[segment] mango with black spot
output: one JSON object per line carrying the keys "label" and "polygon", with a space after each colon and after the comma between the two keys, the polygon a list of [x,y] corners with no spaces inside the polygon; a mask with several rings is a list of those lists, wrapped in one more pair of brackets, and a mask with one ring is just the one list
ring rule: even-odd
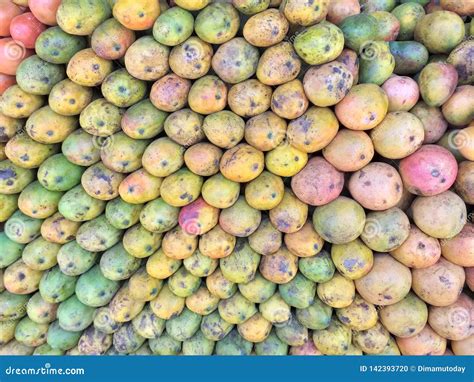
{"label": "mango with black spot", "polygon": [[225,3],[211,3],[198,14],[196,18],[194,27],[197,35],[203,40],[212,44],[222,44],[233,38],[238,32],[240,21],[239,13],[231,4]]}
{"label": "mango with black spot", "polygon": [[329,108],[311,107],[300,117],[290,122],[288,126],[287,134],[289,144],[295,148],[306,153],[311,153],[319,150],[325,147],[330,143],[337,133],[339,128],[339,123],[334,113]]}
{"label": "mango with black spot", "polygon": [[212,355],[214,350],[215,342],[206,338],[202,332],[199,329],[192,337],[184,341],[182,345],[182,355],[198,355],[203,356],[208,355]]}
{"label": "mango with black spot", "polygon": [[82,129],[78,129],[74,131],[63,141],[61,149],[63,154],[65,155],[69,162],[82,166],[88,167],[96,163],[100,160],[100,145],[96,143],[97,138]]}
{"label": "mango with black spot", "polygon": [[354,282],[350,279],[344,277],[344,276],[337,272],[331,279],[323,283],[318,284],[317,290],[317,294],[323,303],[330,306],[334,308],[343,308],[349,306],[353,301],[355,297],[355,287]]}
{"label": "mango with black spot", "polygon": [[174,73],[183,78],[188,79],[196,79],[205,75],[210,70],[213,51],[212,46],[194,35],[180,44],[173,47],[169,55],[169,66]]}
{"label": "mango with black spot", "polygon": [[88,168],[83,174],[81,178],[81,184],[87,194],[96,199],[103,200],[111,200],[118,196],[119,192],[118,191],[119,186],[125,177],[125,175],[107,168],[104,163],[100,162]]}
{"label": "mango with black spot", "polygon": [[20,88],[26,92],[36,95],[48,95],[55,84],[56,84],[65,78],[66,74],[63,66],[50,63],[41,59],[36,55],[26,58],[18,67],[16,77],[17,82]]}
{"label": "mango with black spot", "polygon": [[266,85],[280,85],[296,78],[300,72],[301,68],[301,62],[291,43],[284,41],[277,44],[266,49],[261,56],[257,66],[256,75],[259,81]]}
{"label": "mango with black spot", "polygon": [[27,186],[21,193],[18,200],[18,208],[26,215],[38,219],[44,219],[53,215],[57,210],[59,202],[63,194],[62,192],[50,191],[45,188],[37,181],[35,181]]}
{"label": "mango with black spot", "polygon": [[261,219],[261,211],[251,207],[247,202],[243,196],[240,196],[232,206],[222,210],[219,219],[219,224],[224,231],[232,235],[239,237],[246,237],[252,234],[259,226]]}
{"label": "mango with black spot", "polygon": [[39,290],[43,299],[49,303],[58,303],[64,301],[74,294],[77,278],[77,277],[64,274],[58,266],[56,266],[43,274],[39,286]]}
{"label": "mango with black spot", "polygon": [[36,54],[43,60],[53,64],[67,64],[70,59],[79,51],[87,47],[86,38],[81,36],[70,34],[65,31],[58,26],[54,26],[43,31],[36,40],[35,47]]}
{"label": "mango with black spot", "polygon": [[100,264],[100,269],[103,275],[110,280],[119,281],[128,279],[137,271],[140,266],[140,259],[132,256],[124,249],[122,244],[120,243],[104,252],[100,259],[99,266]]}
{"label": "mango with black spot", "polygon": [[289,23],[283,14],[276,9],[271,8],[255,14],[246,21],[243,30],[243,36],[251,45],[258,47],[268,47],[276,44],[282,41],[286,35],[289,29]]}
{"label": "mango with black spot", "polygon": [[313,1],[295,0],[283,0],[280,5],[280,9],[283,13],[290,23],[305,26],[316,24],[323,20],[327,16],[329,5],[329,0],[317,0]]}
{"label": "mango with black spot", "polygon": [[293,313],[289,320],[283,324],[276,327],[275,332],[276,334],[282,341],[291,346],[300,346],[307,342],[309,335],[308,329],[301,324],[296,318]]}
{"label": "mango with black spot", "polygon": [[94,252],[99,252],[104,251],[112,247],[119,242],[122,236],[122,230],[116,228],[109,223],[104,215],[102,215],[97,218],[83,223],[77,232],[76,239],[78,244],[85,249]]}
{"label": "mango with black spot", "polygon": [[88,251],[79,246],[75,240],[62,246],[57,253],[57,263],[62,273],[69,276],[78,276],[88,271],[93,266],[94,266],[99,255],[95,252]]}
{"label": "mango with black spot", "polygon": [[142,311],[132,320],[132,325],[137,333],[143,337],[149,339],[157,338],[162,334],[165,329],[165,325],[166,321],[156,316],[151,309],[149,305],[146,305]]}
{"label": "mango with black spot", "polygon": [[45,160],[59,151],[59,145],[55,144],[51,144],[41,143],[34,140],[27,134],[23,133],[19,133],[11,138],[7,143],[5,149],[5,153],[9,161],[23,169],[30,169],[39,167]]}
{"label": "mango with black spot", "polygon": [[330,326],[333,309],[328,305],[324,303],[316,296],[314,296],[314,301],[310,305],[303,309],[297,308],[295,314],[298,321],[305,327],[312,330],[322,330],[327,328]]}
{"label": "mango with black spot", "polygon": [[81,182],[81,177],[85,169],[84,168],[70,162],[68,160],[63,154],[57,154],[50,157],[43,162],[39,168],[37,175],[38,180],[43,187],[51,191],[68,191],[77,185]]}
{"label": "mango with black spot", "polygon": [[78,185],[63,195],[58,205],[58,209],[61,215],[74,222],[79,222],[91,220],[99,216],[104,210],[106,205],[104,201],[95,198],[87,194],[87,193],[81,185]]}
{"label": "mango with black spot", "polygon": [[162,355],[178,355],[181,351],[182,343],[174,339],[165,332],[164,334],[157,338],[148,340],[149,346],[153,354]]}
{"label": "mango with black spot", "polygon": [[117,60],[123,58],[128,48],[132,45],[135,40],[135,33],[124,26],[114,18],[110,18],[99,25],[92,33],[90,43],[91,47],[98,56],[104,59],[111,60]]}
{"label": "mango with black spot", "polygon": [[30,296],[26,295],[16,294],[12,293],[5,289],[0,295],[0,304],[1,310],[0,317],[2,320],[2,322],[7,322],[11,320],[16,320],[21,318],[26,315],[26,310],[25,308],[29,300]]}
{"label": "mango with black spot", "polygon": [[120,69],[109,74],[104,80],[101,85],[101,91],[105,99],[114,105],[118,107],[126,108],[131,106],[143,99],[146,94],[146,83],[134,77],[128,73],[126,69]]}
{"label": "mango with black spot", "polygon": [[304,309],[310,306],[314,301],[316,293],[316,283],[308,279],[300,273],[297,273],[295,277],[287,283],[283,284],[280,284],[278,288],[280,295],[287,304],[292,307],[299,309]]}
{"label": "mango with black spot", "polygon": [[[112,299],[109,304],[110,314],[112,319],[117,322],[124,322],[128,323],[130,321],[140,313],[145,305],[145,301],[139,301],[135,300],[131,297],[128,282],[120,288]],[[124,327],[122,327],[119,331]]]}
{"label": "mango with black spot", "polygon": [[93,321],[93,314],[95,310],[94,308],[85,305],[79,301],[75,295],[72,296],[58,305],[57,317],[60,325],[62,329],[70,331],[81,331],[87,328]]}
{"label": "mango with black spot", "polygon": [[246,80],[253,76],[256,72],[259,59],[259,54],[258,49],[250,44],[243,37],[237,37],[219,46],[212,59],[212,68],[221,79],[230,84],[235,84]]}
{"label": "mango with black spot", "polygon": [[179,7],[172,7],[160,14],[153,26],[153,37],[161,44],[169,46],[175,46],[183,42],[190,37],[193,31],[194,23],[193,15],[188,11]]}
{"label": "mango with black spot", "polygon": [[286,355],[288,354],[288,345],[284,342],[275,334],[275,330],[272,330],[266,339],[263,341],[255,344],[255,351],[256,355],[262,356],[269,355],[271,356]]}
{"label": "mango with black spot", "polygon": [[3,279],[5,289],[11,293],[20,294],[30,294],[38,290],[43,271],[30,268],[21,258],[7,267],[4,272]]}
{"label": "mango with black spot", "polygon": [[113,346],[114,350],[120,354],[129,354],[134,352],[138,350],[142,346],[146,339],[140,335],[138,333],[135,329],[131,323],[127,323],[121,326],[119,330],[113,334]]}
{"label": "mango with black spot", "polygon": [[40,292],[36,292],[28,301],[28,303],[26,306],[26,311],[30,319],[34,322],[41,324],[48,324],[56,320],[58,304],[49,302],[43,299]]}
{"label": "mango with black spot", "polygon": [[96,27],[109,17],[111,16],[111,8],[107,0],[91,1],[93,0],[67,0],[62,1],[57,11],[57,21],[61,29],[73,35],[90,35]]}
{"label": "mango with black spot", "polygon": [[231,111],[223,110],[206,116],[202,124],[202,128],[207,139],[215,145],[221,148],[230,149],[239,143],[242,139],[244,135],[245,121],[238,115]]}
{"label": "mango with black spot", "polygon": [[206,278],[206,285],[209,291],[214,295],[222,299],[226,299],[230,297],[236,293],[238,289],[237,285],[225,278],[220,268],[217,268],[211,275]]}
{"label": "mango with black spot", "polygon": [[286,136],[287,132],[287,124],[285,120],[272,111],[266,111],[247,120],[245,127],[245,141],[260,151],[269,151],[275,148],[282,143]]}
{"label": "mango with black spot", "polygon": [[199,289],[201,283],[201,279],[187,270],[186,267],[183,266],[175,273],[169,277],[167,285],[172,293],[179,297],[185,298],[191,295]]}
{"label": "mango with black spot", "polygon": [[331,23],[325,21],[309,27],[297,35],[294,40],[294,47],[299,56],[307,63],[311,65],[320,65],[334,60],[340,55],[344,47],[344,36],[342,31],[338,27]]}
{"label": "mango with black spot", "polygon": [[213,295],[207,288],[207,287],[202,285],[198,290],[191,295],[187,297],[185,303],[187,308],[193,312],[202,316],[205,316],[210,314],[217,309],[218,304],[220,300],[217,296]]}
{"label": "mango with black spot", "polygon": [[283,247],[273,254],[268,255],[261,257],[259,268],[260,272],[265,279],[277,284],[283,284],[289,282],[296,276],[298,268],[298,258],[294,255],[286,248]]}
{"label": "mango with black spot", "polygon": [[255,276],[260,260],[260,255],[251,249],[246,239],[241,238],[238,239],[235,247],[231,255],[221,259],[219,263],[221,272],[226,279],[233,283],[245,283],[251,281]]}
{"label": "mango with black spot", "polygon": [[248,238],[249,244],[252,249],[258,253],[262,255],[266,255],[274,253],[281,247],[282,243],[282,233],[277,229],[273,225],[268,217],[264,216],[261,220],[260,224],[256,231],[251,234]]}
{"label": "mango with black spot", "polygon": [[79,340],[78,345],[78,349],[81,354],[88,355],[102,355],[111,347],[112,343],[112,336],[97,329],[92,326],[84,331]]}
{"label": "mango with black spot", "polygon": [[78,119],[73,116],[67,116],[61,115],[53,111],[48,105],[39,109],[33,113],[26,122],[25,129],[28,135],[37,142],[48,144],[52,144],[59,143],[65,140],[68,135],[73,131],[78,128]]}
{"label": "mango with black spot", "polygon": [[192,274],[199,277],[206,277],[211,274],[212,274],[219,264],[219,260],[210,258],[204,255],[197,249],[192,256],[188,258],[186,258],[183,262],[184,267]]}
{"label": "mango with black spot", "polygon": [[22,90],[17,84],[11,86],[4,92],[0,101],[0,112],[10,118],[27,118],[35,111],[39,109],[45,103],[44,97],[37,95],[31,94],[28,92]]}
{"label": "mango with black spot", "polygon": [[189,257],[193,254],[197,247],[198,243],[198,239],[197,235],[190,234],[185,231],[179,226],[178,226],[167,232],[163,238],[162,244],[162,248],[166,256],[175,259],[185,259]]}
{"label": "mango with black spot", "polygon": [[57,113],[64,116],[71,116],[80,114],[85,107],[92,101],[93,94],[92,89],[77,84],[68,79],[66,79],[57,83],[51,90],[48,100],[49,105],[52,110]]}
{"label": "mango with black spot", "polygon": [[33,218],[24,214],[20,210],[16,210],[6,222],[4,227],[5,231],[4,231],[9,239],[15,242],[22,244],[26,244],[30,242],[40,235],[40,231],[41,225],[44,220]]}
{"label": "mango with black spot", "polygon": [[113,65],[112,61],[107,60],[100,57],[90,48],[87,48],[79,51],[72,57],[68,63],[66,71],[68,77],[74,82],[80,85],[85,86],[92,87],[100,85],[108,74],[112,73]]}
{"label": "mango with black spot", "polygon": [[165,284],[159,293],[157,297],[150,302],[150,306],[155,315],[162,319],[167,320],[171,318],[180,314],[183,310],[185,306],[185,298],[176,296],[169,288],[167,284]]}
{"label": "mango with black spot", "polygon": [[353,330],[358,331],[366,330],[371,328],[375,326],[377,322],[378,316],[376,307],[374,305],[367,302],[363,298],[356,294],[356,295],[353,301],[349,306],[344,308],[336,309],[336,314],[339,321]]}
{"label": "mango with black spot", "polygon": [[148,0],[117,0],[113,6],[113,16],[123,25],[129,29],[134,30],[146,30],[152,27],[155,21],[160,14],[160,4],[158,1]]}
{"label": "mango with black spot", "polygon": [[136,271],[129,279],[129,287],[130,293],[133,299],[141,301],[150,301],[156,297],[161,289],[163,285],[163,281],[159,279],[153,277],[147,273],[146,267],[143,266]]}
{"label": "mango with black spot", "polygon": [[271,102],[272,88],[269,86],[256,79],[249,79],[236,84],[234,84],[230,89],[228,95],[228,103],[231,110],[236,114],[242,117],[252,117],[261,114],[270,108]]}
{"label": "mango with black spot", "polygon": [[299,231],[303,226],[306,221],[308,213],[308,205],[299,200],[290,189],[286,189],[281,202],[277,206],[270,210],[269,215],[270,220],[276,229],[277,228],[280,232],[291,233]]}
{"label": "mango with black spot", "polygon": [[61,246],[60,244],[53,243],[46,241],[44,238],[40,237],[33,241],[28,244],[24,249],[22,255],[22,259],[29,268],[36,270],[43,271],[53,267],[57,264],[57,256]]}
{"label": "mango with black spot", "polygon": [[110,310],[108,306],[102,307],[96,309],[94,316],[93,324],[96,329],[104,333],[108,334],[112,334],[120,328],[121,324],[116,322],[111,318],[110,314]]}
{"label": "mango with black spot", "polygon": [[333,244],[331,248],[331,257],[338,271],[344,276],[352,280],[358,279],[366,275],[371,269],[373,265],[373,255],[372,250],[368,247],[359,239],[354,239],[356,240],[343,244]]}
{"label": "mango with black spot", "polygon": [[225,152],[221,158],[220,167],[221,173],[230,180],[238,182],[248,182],[256,178],[263,171],[264,163],[264,157],[262,153],[251,146],[246,144],[240,144]]}
{"label": "mango with black spot", "polygon": [[144,36],[133,43],[128,49],[125,55],[125,66],[128,73],[139,80],[154,81],[164,76],[169,70],[168,58],[170,52],[168,47],[159,43],[151,36]]}
{"label": "mango with black spot", "polygon": [[324,329],[316,330],[313,333],[313,340],[316,346],[323,354],[330,355],[341,355],[346,353],[351,344],[352,336],[351,329],[345,326],[337,320],[333,319],[328,327]]}
{"label": "mango with black spot", "polygon": [[[81,126],[86,132],[95,136],[106,137],[111,135],[116,132],[120,131],[121,127],[121,120],[125,111],[112,104],[103,98],[98,99],[93,101],[81,112],[79,121]],[[104,144],[105,139],[94,138],[94,144],[100,148]]]}
{"label": "mango with black spot", "polygon": [[219,341],[226,337],[229,332],[233,329],[234,325],[227,322],[220,316],[218,311],[214,311],[214,312],[210,314],[203,317],[201,324],[200,329],[204,336],[206,338],[212,341]]}
{"label": "mango with black spot", "polygon": [[26,317],[19,321],[15,328],[15,339],[22,344],[26,346],[35,347],[42,345],[46,342],[46,336],[48,329],[48,324],[40,324],[33,321],[28,317]]}

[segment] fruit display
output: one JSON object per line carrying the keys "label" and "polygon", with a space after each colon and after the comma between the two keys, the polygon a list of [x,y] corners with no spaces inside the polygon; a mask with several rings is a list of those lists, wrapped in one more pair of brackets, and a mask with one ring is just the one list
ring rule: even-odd
{"label": "fruit display", "polygon": [[227,0],[0,0],[0,355],[474,355],[474,67],[474,3],[470,0]]}

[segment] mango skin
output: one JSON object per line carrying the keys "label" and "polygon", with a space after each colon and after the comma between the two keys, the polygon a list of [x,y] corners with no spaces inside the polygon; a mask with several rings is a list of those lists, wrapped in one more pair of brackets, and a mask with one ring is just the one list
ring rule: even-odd
{"label": "mango skin", "polygon": [[392,13],[398,20],[400,24],[400,30],[398,35],[397,40],[404,41],[413,40],[414,33],[416,25],[425,14],[423,6],[415,2],[409,2],[400,5],[393,9]]}
{"label": "mango skin", "polygon": [[375,40],[378,28],[376,19],[370,15],[362,13],[350,16],[344,19],[339,26],[343,33],[345,46],[357,52],[359,52],[361,48],[366,42]]}
{"label": "mango skin", "polygon": [[376,41],[364,44],[361,53],[359,79],[360,83],[374,83],[381,86],[392,74],[395,67],[395,60],[389,49],[389,45],[387,42],[379,41]]}
{"label": "mango skin", "polygon": [[238,12],[231,4],[225,3],[215,3],[209,5],[198,14],[194,25],[196,33],[202,40],[212,44],[221,44],[228,41],[236,35],[238,31],[240,22],[240,17]]}
{"label": "mango skin", "polygon": [[119,282],[106,279],[100,270],[99,265],[96,265],[88,271],[84,273],[77,279],[76,290],[76,295],[83,304],[93,307],[99,307],[104,306],[109,303],[119,288]]}
{"label": "mango skin", "polygon": [[193,31],[194,23],[193,15],[188,11],[179,7],[173,7],[160,14],[160,15],[156,20],[153,26],[153,36],[161,44],[169,46],[174,46],[183,42],[190,37]]}
{"label": "mango skin", "polygon": [[[417,23],[414,34],[415,40],[420,42],[425,45],[430,53],[437,54],[441,53],[448,54],[460,43],[461,43],[465,35],[464,23],[461,17],[455,13],[448,11],[438,11],[426,15]],[[439,38],[439,36],[443,36],[443,38]]]}
{"label": "mango skin", "polygon": [[474,72],[472,69],[472,65],[474,54],[474,40],[466,40],[460,44],[452,50],[448,57],[447,62],[455,67],[458,73],[460,85],[467,85],[471,84],[474,80]]}
{"label": "mango skin", "polygon": [[148,29],[152,27],[155,21],[160,14],[160,4],[158,1],[148,0],[117,0],[113,7],[113,16],[122,24],[129,29],[139,31]]}
{"label": "mango skin", "polygon": [[458,75],[455,67],[449,64],[438,62],[440,63],[431,63],[424,67],[420,74],[418,80],[420,88],[420,93],[424,101],[430,106],[440,106],[448,100],[455,91],[458,80]]}
{"label": "mango skin", "polygon": [[329,1],[325,0],[319,0],[309,3],[303,0],[282,0],[280,7],[280,11],[283,13],[290,23],[305,26],[316,24],[325,18],[328,12]]}
{"label": "mango skin", "polygon": [[[282,41],[289,29],[289,23],[282,13],[275,9],[271,8],[256,14],[249,18],[245,24],[243,30],[243,37],[254,46],[261,47],[267,47],[273,45]],[[277,31],[276,36],[274,31]]]}
{"label": "mango skin", "polygon": [[74,82],[80,85],[92,87],[100,85],[108,74],[112,72],[113,65],[111,61],[106,60],[96,55],[92,49],[88,48],[78,52],[72,57],[68,63],[66,71],[68,77]]}
{"label": "mango skin", "polygon": [[135,40],[135,33],[121,25],[116,19],[112,18],[105,21],[96,28],[92,34],[91,39],[91,46],[94,51],[99,57],[110,60],[116,60],[123,57],[130,46]]}
{"label": "mango skin", "polygon": [[62,30],[70,34],[75,35],[86,36],[92,34],[93,30],[104,21],[111,16],[111,9],[107,0],[101,0],[97,1],[93,0],[63,0],[57,11],[57,21]]}
{"label": "mango skin", "polygon": [[19,85],[15,84],[7,89],[3,94],[0,103],[0,112],[8,117],[15,118],[24,118],[29,117],[32,113],[40,108],[44,103],[44,97],[32,94],[22,90]]}
{"label": "mango skin", "polygon": [[73,35],[67,33],[57,26],[48,29],[41,33],[38,37],[35,44],[35,51],[40,58],[48,62],[55,64],[66,64],[72,57],[76,53],[81,50],[86,48],[87,44],[85,38],[81,36]]}
{"label": "mango skin", "polygon": [[429,54],[427,49],[421,44],[415,41],[389,41],[390,50],[395,60],[395,64],[394,73],[401,75],[409,75],[417,73],[425,66],[428,61]]}
{"label": "mango skin", "polygon": [[65,116],[79,115],[85,107],[92,101],[93,94],[92,89],[78,85],[66,78],[65,80],[58,82],[51,90],[48,100],[49,105],[52,110],[58,114]]}
{"label": "mango skin", "polygon": [[342,31],[336,26],[328,22],[324,22],[310,27],[297,35],[294,41],[294,47],[299,56],[307,63],[311,65],[320,65],[334,60],[340,55],[344,47],[344,37]]}
{"label": "mango skin", "polygon": [[16,80],[19,86],[25,91],[31,94],[38,95],[45,95],[49,94],[54,85],[65,78],[65,72],[62,66],[50,63],[43,60],[36,55],[29,57],[22,61],[17,70]]}

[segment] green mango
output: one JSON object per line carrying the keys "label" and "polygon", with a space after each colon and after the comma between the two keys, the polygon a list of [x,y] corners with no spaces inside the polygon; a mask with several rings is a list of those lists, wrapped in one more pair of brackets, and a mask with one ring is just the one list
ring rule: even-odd
{"label": "green mango", "polygon": [[141,261],[140,259],[132,256],[126,251],[121,243],[119,243],[102,254],[100,261],[100,269],[102,273],[107,279],[119,281],[130,278],[135,271],[140,267]]}
{"label": "green mango", "polygon": [[77,332],[67,331],[61,328],[58,321],[55,321],[49,326],[47,336],[47,342],[50,347],[57,350],[65,351],[74,348],[78,343],[82,333],[81,331]]}
{"label": "green mango", "polygon": [[82,175],[85,169],[82,167],[72,163],[62,154],[57,154],[50,157],[43,162],[39,168],[37,175],[37,177],[42,186],[48,190],[53,191],[68,191],[80,183]]}
{"label": "green mango", "polygon": [[82,36],[72,35],[64,32],[60,27],[56,26],[47,29],[40,34],[36,40],[35,47],[36,54],[43,60],[53,64],[67,64],[72,57],[79,51],[87,47],[87,42],[86,38]]}
{"label": "green mango", "polygon": [[58,265],[62,273],[71,276],[78,276],[89,270],[95,263],[98,257],[98,253],[85,250],[75,241],[64,244],[58,251],[57,258]]}
{"label": "green mango", "polygon": [[76,294],[80,302],[91,307],[100,307],[108,304],[118,290],[120,286],[119,282],[107,279],[101,271],[99,265],[96,265],[84,273],[78,278],[76,288]]}
{"label": "green mango", "polygon": [[202,316],[198,315],[187,308],[184,308],[182,312],[178,316],[173,317],[166,321],[166,332],[173,338],[178,341],[184,341],[189,339],[199,330],[201,323]]}
{"label": "green mango", "polygon": [[400,75],[412,75],[422,70],[428,61],[429,54],[426,48],[420,43],[413,41],[391,41],[389,44],[390,50],[395,60],[395,64],[394,73]]}
{"label": "green mango", "polygon": [[52,303],[56,303],[64,301],[68,298],[74,294],[75,287],[76,285],[77,277],[67,275],[61,272],[60,268],[56,266],[44,273],[40,281],[39,288],[41,295],[47,302]]}
{"label": "green mango", "polygon": [[70,331],[82,331],[88,327],[93,321],[93,317],[95,309],[84,304],[80,302],[75,294],[68,299],[64,301],[59,305],[57,313],[57,317],[60,325],[62,329]]}
{"label": "green mango", "polygon": [[390,51],[389,45],[387,42],[379,41],[373,41],[364,45],[364,46],[360,53],[359,83],[373,83],[381,86],[393,73],[395,66],[395,60]]}
{"label": "green mango", "polygon": [[279,292],[284,301],[289,305],[296,308],[301,309],[307,308],[309,306],[313,303],[316,293],[316,283],[310,280],[298,272],[295,277],[289,282],[284,284],[279,285]]}

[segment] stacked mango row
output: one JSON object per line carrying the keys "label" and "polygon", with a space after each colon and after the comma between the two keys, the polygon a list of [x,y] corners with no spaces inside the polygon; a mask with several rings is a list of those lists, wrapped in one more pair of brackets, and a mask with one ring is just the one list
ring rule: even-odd
{"label": "stacked mango row", "polygon": [[474,230],[472,206],[474,202],[474,39],[474,3],[470,0],[227,0],[160,0],[0,0],[0,19],[11,23],[31,8],[19,34],[1,30],[0,65],[2,84],[0,103],[0,264],[0,354],[71,355],[85,354],[230,355],[360,355],[364,354],[417,355],[474,354]]}

